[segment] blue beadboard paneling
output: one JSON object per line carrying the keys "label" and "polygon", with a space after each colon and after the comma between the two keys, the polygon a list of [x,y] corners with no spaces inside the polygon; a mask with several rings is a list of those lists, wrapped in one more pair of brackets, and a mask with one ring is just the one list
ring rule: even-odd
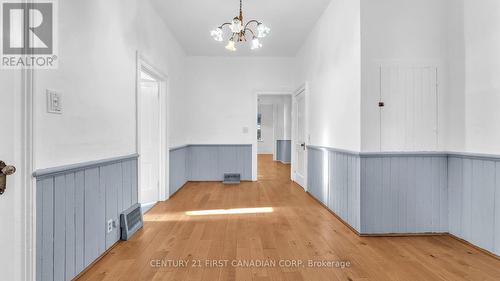
{"label": "blue beadboard paneling", "polygon": [[493,252],[497,254],[498,255],[500,255],[500,162],[496,160],[496,170],[495,175],[496,173],[495,180],[496,178],[495,187],[496,185],[495,194],[495,224],[494,222],[495,227],[494,234],[495,234],[494,241],[494,247]]}
{"label": "blue beadboard paneling", "polygon": [[92,168],[85,171],[85,194],[84,200],[85,204],[84,207],[85,211],[84,220],[84,236],[85,246],[84,250],[85,263],[85,267],[89,266],[101,254],[100,250],[104,250],[104,247],[100,246],[103,244],[105,235],[105,219],[104,215],[101,211],[101,192],[100,185],[99,168]]}
{"label": "blue beadboard paneling", "polygon": [[360,231],[360,179],[360,160],[359,155],[350,153],[346,151],[334,150],[314,146],[316,147],[308,147],[308,192],[356,230]]}
{"label": "blue beadboard paneling", "polygon": [[285,163],[290,163],[291,161],[291,140],[277,140],[276,143],[276,160]]}
{"label": "blue beadboard paneling", "polygon": [[376,223],[376,221],[370,218],[382,216],[383,208],[383,204],[376,204],[376,202],[383,202],[384,198],[382,190],[382,159],[378,158],[370,158],[368,159],[364,159],[360,162],[362,167],[361,174],[361,225],[360,230],[369,229],[376,233],[382,232],[383,226]]}
{"label": "blue beadboard paneling", "polygon": [[169,164],[169,194],[171,195],[178,191],[187,181],[223,181],[224,173],[240,173],[242,180],[252,181],[252,145],[219,145],[213,144],[211,145],[187,145],[170,149]]}
{"label": "blue beadboard paneling", "polygon": [[37,244],[41,244],[42,254],[41,259],[37,265],[37,267],[41,267],[41,280],[54,280],[53,274],[54,272],[54,199],[54,178],[47,178],[37,184],[38,187],[40,187],[42,196],[37,198],[43,200],[36,203],[42,206],[42,211],[37,213],[37,220],[41,220],[42,226],[41,236],[37,236]]}
{"label": "blue beadboard paneling", "polygon": [[187,172],[186,173],[188,181],[222,181],[225,173],[241,173],[241,180],[252,180],[252,145],[189,145],[186,150],[187,168]]}
{"label": "blue beadboard paneling", "polygon": [[[211,179],[219,181],[224,181],[224,173],[240,173],[242,180],[252,180],[252,148],[250,145],[246,146],[230,145],[226,145],[224,146],[218,146],[217,149],[218,160],[217,163],[217,174],[211,175]],[[208,147],[210,149],[214,149],[209,147]]]}
{"label": "blue beadboard paneling", "polygon": [[472,196],[472,183],[473,179],[472,172],[472,159],[463,159],[463,168],[462,172],[463,174],[463,188],[462,205],[463,211],[461,219],[462,223],[462,234],[464,239],[468,241],[472,240],[471,232],[472,228],[471,224],[472,224],[471,216],[472,214],[472,204],[471,200]]}
{"label": "blue beadboard paneling", "polygon": [[188,176],[189,180],[194,181],[209,181],[211,180],[216,181],[221,179],[221,175],[219,173],[218,164],[218,160],[219,156],[218,147],[214,146],[190,146],[188,150]]}
{"label": "blue beadboard paneling", "polygon": [[74,173],[75,179],[75,236],[75,275],[85,269],[84,256],[84,248],[85,244],[84,237],[84,229],[85,207],[84,203],[85,193],[85,181],[84,179],[85,175],[84,171],[79,171]]}
{"label": "blue beadboard paneling", "polygon": [[36,280],[45,280],[42,278],[43,258],[43,247],[45,244],[43,239],[44,235],[43,231],[44,231],[43,217],[43,213],[44,208],[43,204],[44,200],[44,183],[43,181],[39,181],[36,186],[42,186],[42,188],[38,188],[36,195],[36,212],[37,216],[36,223],[36,239],[37,237],[36,246]]}
{"label": "blue beadboard paneling", "polygon": [[308,189],[309,193],[321,202],[326,205],[324,195],[323,197],[324,192],[327,188],[325,179],[326,177],[324,165],[326,164],[323,160],[323,155],[328,153],[322,150],[317,150],[316,149],[308,151]]}
{"label": "blue beadboard paneling", "polygon": [[66,241],[65,237],[66,233],[66,206],[65,202],[66,194],[66,184],[65,175],[60,175],[55,177],[54,188],[54,235],[53,239],[54,249],[54,280],[65,280],[65,247]]}
{"label": "blue beadboard paneling", "polygon": [[448,192],[449,208],[449,232],[454,235],[482,248],[499,255],[500,253],[499,239],[500,235],[500,202],[499,198],[500,190],[500,159],[483,155],[454,154],[449,157],[448,164],[448,178],[449,188]]}
{"label": "blue beadboard paneling", "polygon": [[314,146],[310,146],[308,152],[308,191],[316,198],[342,219],[362,234],[417,233],[440,233],[448,231],[448,156],[443,153],[397,153],[392,156],[388,153],[378,154],[372,153],[366,154]]}
{"label": "blue beadboard paneling", "polygon": [[188,147],[183,147],[179,148],[170,150],[169,171],[169,195],[176,193],[187,181],[187,153]]}
{"label": "blue beadboard paneling", "polygon": [[463,199],[463,161],[456,157],[450,157],[448,160],[448,189],[449,211],[449,232],[454,235],[458,237],[463,237],[462,227]]}
{"label": "blue beadboard paneling", "polygon": [[72,278],[76,275],[75,262],[76,258],[76,254],[75,250],[76,246],[76,228],[75,219],[76,213],[75,190],[76,185],[75,182],[75,176],[74,172],[69,174],[65,175],[65,186],[66,184],[65,193],[65,212],[65,256],[66,260],[65,265],[65,279],[68,280]]}
{"label": "blue beadboard paneling", "polygon": [[[359,218],[360,214],[359,201],[359,181],[359,166],[360,164],[358,155],[352,155],[345,153],[333,151],[329,151],[327,155],[329,162],[327,170],[329,183],[328,184],[329,203],[327,206],[333,210],[341,218],[359,231]],[[328,163],[324,158],[323,161]]]}
{"label": "blue beadboard paneling", "polygon": [[114,244],[119,240],[119,228],[115,228],[111,233],[106,234],[106,222],[111,219],[115,220],[119,224],[118,218],[120,213],[137,202],[137,157],[121,157],[103,161],[89,162],[88,166],[80,164],[68,166],[67,172],[62,167],[37,172],[37,227],[37,270],[36,275],[38,280],[71,280]]}
{"label": "blue beadboard paneling", "polygon": [[[123,202],[123,194],[122,185],[123,181],[122,168],[122,163],[118,163],[101,167],[101,184],[105,191],[105,213],[106,221],[111,220],[115,221],[118,227],[119,221],[119,214],[129,206],[124,209]],[[116,227],[109,233],[105,234],[105,245],[106,251],[120,239],[120,228]]]}
{"label": "blue beadboard paneling", "polygon": [[391,157],[385,155],[378,158],[372,155],[368,158],[362,157],[361,186],[361,234],[415,233],[436,233],[447,232],[448,220],[447,211],[448,207],[447,166],[447,157],[439,156],[403,155]]}

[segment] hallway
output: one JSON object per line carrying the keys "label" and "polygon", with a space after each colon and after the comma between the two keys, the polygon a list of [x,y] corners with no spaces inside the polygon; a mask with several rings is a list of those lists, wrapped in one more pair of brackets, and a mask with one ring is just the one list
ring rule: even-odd
{"label": "hallway", "polygon": [[[289,180],[290,167],[273,161],[269,155],[259,156],[259,182],[245,182],[237,186],[226,186],[220,183],[189,182],[170,200],[158,204],[145,215],[145,227],[128,242],[120,242],[78,280],[301,280],[406,280],[500,280],[500,261],[489,256],[448,236],[377,238],[359,237],[294,183]],[[311,265],[308,260],[331,262]]]}

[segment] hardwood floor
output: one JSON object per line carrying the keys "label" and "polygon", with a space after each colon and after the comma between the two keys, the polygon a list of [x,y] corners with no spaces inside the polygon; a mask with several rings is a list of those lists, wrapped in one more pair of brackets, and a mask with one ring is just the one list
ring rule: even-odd
{"label": "hardwood floor", "polygon": [[[268,156],[261,156],[259,160],[259,183],[246,182],[238,186],[226,186],[220,183],[189,183],[172,198],[155,206],[145,217],[145,227],[128,242],[121,242],[82,276],[80,280],[253,280],[302,280],[306,281],[335,280],[379,280],[383,281],[398,280],[406,281],[417,280],[500,280],[500,261],[448,236],[408,237],[358,237],[341,222],[309,196],[298,186],[289,180],[290,174],[289,166],[275,162]],[[309,267],[308,260],[339,262],[321,267]],[[225,261],[215,264],[206,264],[216,260],[228,260],[228,265],[224,266]],[[188,261],[187,265],[179,264],[180,259]],[[344,268],[336,267],[346,261]],[[291,264],[301,262],[305,264]]]}

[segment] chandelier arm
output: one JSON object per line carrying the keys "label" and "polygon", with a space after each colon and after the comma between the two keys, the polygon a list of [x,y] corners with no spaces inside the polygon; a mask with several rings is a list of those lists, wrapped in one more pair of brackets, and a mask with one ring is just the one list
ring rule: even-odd
{"label": "chandelier arm", "polygon": [[221,29],[226,26],[229,25],[231,25],[231,23],[227,22],[218,27]]}
{"label": "chandelier arm", "polygon": [[252,20],[250,21],[246,24],[244,29],[246,30],[249,25],[253,23],[256,23],[257,25],[262,23],[256,20]]}
{"label": "chandelier arm", "polygon": [[256,36],[253,30],[249,28],[245,28],[245,30],[243,31],[247,32],[245,31],[250,31],[250,32],[252,35],[254,39]]}

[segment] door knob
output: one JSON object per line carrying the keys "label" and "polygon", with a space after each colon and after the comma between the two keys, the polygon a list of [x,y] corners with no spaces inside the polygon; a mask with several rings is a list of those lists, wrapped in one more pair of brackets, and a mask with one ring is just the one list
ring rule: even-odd
{"label": "door knob", "polygon": [[16,171],[16,168],[13,166],[7,165],[2,161],[0,161],[0,195],[4,194],[4,193],[6,189],[6,180],[7,176],[13,175]]}

